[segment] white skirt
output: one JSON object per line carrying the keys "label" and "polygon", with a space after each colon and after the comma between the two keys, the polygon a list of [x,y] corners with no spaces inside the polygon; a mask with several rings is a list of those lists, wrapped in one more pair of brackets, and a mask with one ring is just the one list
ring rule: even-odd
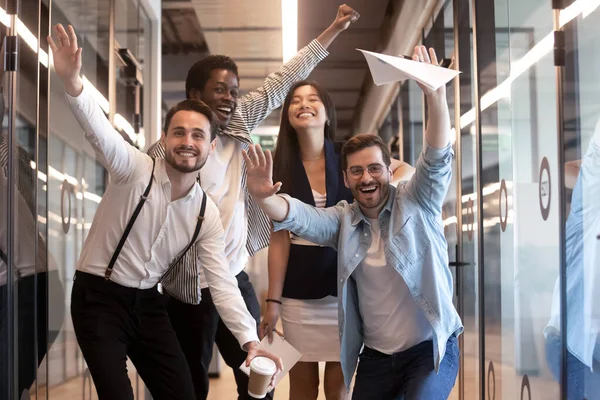
{"label": "white skirt", "polygon": [[340,346],[338,324],[338,312],[337,297],[329,296],[322,299],[299,300],[299,299],[282,298],[281,316],[284,338],[302,354],[300,362],[340,361]]}

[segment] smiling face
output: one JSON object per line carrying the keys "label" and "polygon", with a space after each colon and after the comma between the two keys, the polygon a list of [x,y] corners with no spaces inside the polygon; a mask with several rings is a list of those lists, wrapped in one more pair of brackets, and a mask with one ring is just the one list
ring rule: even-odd
{"label": "smiling face", "polygon": [[[344,178],[345,184],[351,191],[354,197],[360,206],[363,214],[369,218],[376,218],[388,199],[390,182],[392,176],[392,172],[385,162],[380,148],[376,146],[371,146],[347,155],[347,168],[344,172]],[[358,175],[356,174],[362,170],[362,174]],[[370,174],[377,175],[382,174],[376,177]]]}
{"label": "smiling face", "polygon": [[194,111],[181,110],[176,112],[169,124],[168,130],[163,137],[163,142],[165,149],[165,160],[172,168],[182,173],[189,173],[197,171],[204,165],[210,152],[215,147],[215,142],[211,140],[211,127],[210,122],[206,116],[198,112]]}
{"label": "smiling face", "polygon": [[239,85],[238,80],[234,72],[227,69],[215,69],[211,71],[211,76],[206,83],[202,91],[193,89],[190,93],[190,97],[205,102],[213,111],[219,120],[219,125],[221,129],[225,129],[229,123],[236,108],[239,94]]}
{"label": "smiling face", "polygon": [[291,125],[297,132],[312,128],[319,128],[324,129],[326,123],[328,118],[325,107],[316,89],[310,85],[305,85],[297,88],[293,94],[288,111],[288,118]]}

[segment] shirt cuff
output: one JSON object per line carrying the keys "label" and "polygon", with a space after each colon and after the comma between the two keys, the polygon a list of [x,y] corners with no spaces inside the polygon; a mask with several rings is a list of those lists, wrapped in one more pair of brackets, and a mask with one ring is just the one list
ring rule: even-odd
{"label": "shirt cuff", "polygon": [[329,54],[329,53],[316,38],[315,38],[306,46],[311,53],[320,61],[321,61],[326,58]]}
{"label": "shirt cuff", "polygon": [[90,89],[84,83],[82,92],[76,97],[74,97],[70,95],[65,91],[65,97],[70,106],[78,106],[84,103],[84,102],[90,95]]}
{"label": "shirt cuff", "polygon": [[254,341],[261,343],[256,332],[249,332],[247,333],[242,334],[238,340],[241,348],[243,349],[243,347],[246,343]]}
{"label": "shirt cuff", "polygon": [[273,220],[273,233],[281,230],[291,230],[292,221],[294,220],[295,209],[294,206],[293,198],[287,194],[279,194],[280,197],[287,201],[288,205],[288,213],[286,217],[283,221],[279,222]]}
{"label": "shirt cuff", "polygon": [[424,139],[423,158],[429,163],[443,163],[450,164],[454,156],[454,152],[452,148],[452,144],[450,141],[447,146],[443,148],[437,148],[431,147]]}

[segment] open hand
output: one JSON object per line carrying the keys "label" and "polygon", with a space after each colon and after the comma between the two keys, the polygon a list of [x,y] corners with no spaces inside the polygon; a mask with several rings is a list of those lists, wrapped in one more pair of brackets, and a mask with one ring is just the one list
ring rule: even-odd
{"label": "open hand", "polygon": [[259,337],[261,340],[266,336],[268,336],[269,343],[272,343],[273,339],[273,331],[283,337],[283,334],[276,330],[276,326],[280,316],[279,309],[279,305],[270,303],[269,304],[266,311],[264,316],[259,325]]}
{"label": "open hand", "polygon": [[272,158],[270,150],[263,152],[261,146],[257,144],[249,147],[248,151],[243,151],[243,157],[246,163],[247,175],[247,187],[250,194],[258,201],[263,200],[274,195],[280,190],[282,183],[280,182],[273,184],[272,175]]}
{"label": "open hand", "polygon": [[351,23],[353,23],[360,18],[360,14],[352,8],[346,4],[342,4],[339,8],[335,19],[332,25],[335,29],[341,32],[347,29]]}
{"label": "open hand", "polygon": [[281,358],[272,353],[268,351],[258,342],[249,342],[247,345],[248,354],[246,360],[246,366],[249,367],[252,360],[256,357],[265,357],[270,359],[274,361],[276,365],[277,369],[275,373],[271,378],[270,389],[274,388],[275,384],[275,380],[279,372],[283,371],[283,363]]}
{"label": "open hand", "polygon": [[[438,66],[438,61],[435,50],[433,48],[429,48],[429,53],[424,45],[419,45],[415,46],[414,53],[412,57],[414,61],[417,61]],[[427,87],[417,82],[419,86],[422,90],[426,96],[433,95],[442,95],[445,100],[446,87],[445,85],[439,86],[441,87],[434,91]]]}
{"label": "open hand", "polygon": [[69,24],[66,31],[62,24],[58,24],[53,27],[57,40],[56,44],[50,35],[46,38],[52,52],[54,69],[63,82],[68,93],[72,96],[78,96],[83,89],[83,84],[79,76],[81,70],[82,62],[81,57],[82,49],[78,47],[77,39],[74,29]]}

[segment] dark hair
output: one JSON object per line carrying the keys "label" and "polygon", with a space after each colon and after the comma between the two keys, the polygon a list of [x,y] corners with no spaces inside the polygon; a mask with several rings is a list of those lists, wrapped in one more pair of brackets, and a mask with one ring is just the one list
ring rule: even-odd
{"label": "dark hair", "polygon": [[274,179],[275,182],[281,181],[283,184],[282,191],[292,187],[292,181],[293,169],[300,157],[300,150],[298,140],[297,133],[290,123],[288,113],[294,93],[299,88],[305,86],[311,86],[316,90],[319,97],[324,106],[329,123],[325,125],[324,133],[324,137],[330,141],[334,141],[337,122],[334,104],[327,91],[316,82],[307,80],[303,80],[295,83],[290,89],[282,106],[280,127],[274,153],[273,165]]}
{"label": "dark hair", "polygon": [[371,147],[379,147],[381,150],[383,160],[386,167],[389,167],[391,162],[389,150],[380,137],[376,135],[364,133],[352,137],[346,142],[342,148],[341,161],[344,172],[348,168],[347,159],[348,156],[364,149]]}
{"label": "dark hair", "polygon": [[229,57],[222,55],[210,55],[198,61],[189,69],[185,84],[186,96],[189,100],[191,90],[195,89],[202,91],[210,78],[213,70],[222,69],[228,70],[234,73],[239,83],[238,67],[236,63]]}
{"label": "dark hair", "polygon": [[172,119],[177,112],[182,111],[192,111],[204,115],[208,120],[210,124],[210,135],[211,141],[215,139],[218,128],[218,121],[211,108],[202,101],[193,99],[187,99],[178,103],[168,111],[165,118],[164,130],[165,136],[168,132],[168,129]]}

